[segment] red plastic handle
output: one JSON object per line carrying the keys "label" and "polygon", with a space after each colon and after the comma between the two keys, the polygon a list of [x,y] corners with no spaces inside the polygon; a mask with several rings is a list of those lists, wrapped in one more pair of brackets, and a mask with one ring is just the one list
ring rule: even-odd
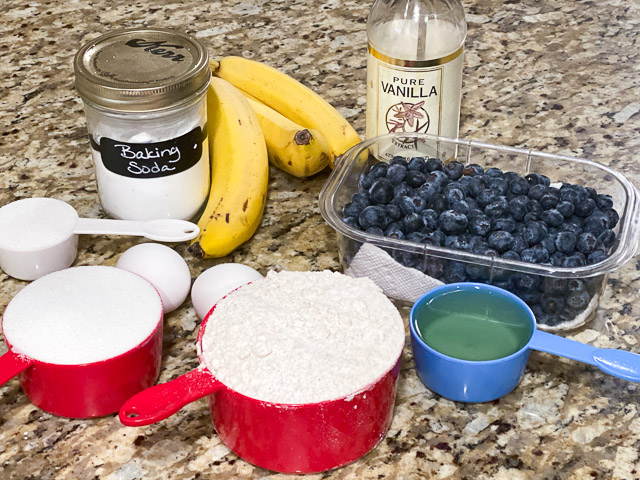
{"label": "red plastic handle", "polygon": [[0,385],[2,385],[13,378],[33,364],[33,359],[26,356],[15,353],[10,350],[0,357]]}
{"label": "red plastic handle", "polygon": [[165,419],[178,411],[185,405],[210,394],[221,388],[222,384],[217,381],[210,371],[201,366],[167,383],[156,385],[140,392],[126,401],[119,411],[119,418],[122,424],[128,426],[145,426]]}

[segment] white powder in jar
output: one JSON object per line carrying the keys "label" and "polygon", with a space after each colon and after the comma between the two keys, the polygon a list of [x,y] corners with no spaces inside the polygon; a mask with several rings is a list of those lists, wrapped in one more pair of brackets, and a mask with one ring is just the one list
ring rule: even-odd
{"label": "white powder in jar", "polygon": [[162,319],[162,304],[158,293],[149,282],[137,275],[119,268],[103,266],[81,266],[58,271],[44,276],[26,286],[10,302],[4,312],[2,326],[6,341],[10,344],[12,351],[43,362],[61,365],[77,365],[109,359],[124,353],[139,345],[151,335]]}
{"label": "white powder in jar", "polygon": [[224,384],[235,391],[258,400],[289,404],[312,403],[351,396],[376,381],[394,366],[402,352],[405,336],[404,324],[398,311],[373,282],[366,278],[354,278],[335,272],[284,272],[271,272],[264,278],[242,287],[219,302],[208,320],[201,346],[205,366]]}
{"label": "white powder in jar", "polygon": [[78,219],[77,212],[67,203],[51,198],[27,198],[4,205],[0,209],[0,248],[21,252],[41,249],[50,247],[66,240],[71,236]]}

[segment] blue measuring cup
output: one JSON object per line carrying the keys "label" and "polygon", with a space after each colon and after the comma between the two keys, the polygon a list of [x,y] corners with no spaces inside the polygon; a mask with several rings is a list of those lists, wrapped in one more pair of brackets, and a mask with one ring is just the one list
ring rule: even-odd
{"label": "blue measuring cup", "polygon": [[[418,299],[411,309],[409,322],[415,367],[421,381],[432,391],[451,400],[471,403],[492,401],[512,391],[520,382],[532,349],[568,358],[592,365],[609,374],[629,381],[640,382],[640,355],[628,351],[612,349],[603,349],[537,330],[535,318],[529,306],[515,295],[498,287],[477,283],[452,283],[435,288]],[[495,318],[495,322],[508,324],[512,328],[518,329],[521,341],[510,354],[508,346],[505,355],[488,360],[468,360],[446,354],[429,345],[430,340],[427,327],[422,333],[420,325],[428,324],[430,315],[435,317],[439,314],[434,305],[442,296],[463,293],[459,300],[446,302],[451,308],[446,313],[450,319],[457,314],[467,315],[467,322],[474,321],[469,312],[478,313],[477,318],[487,322],[484,314],[498,316],[502,313],[507,318]],[[484,348],[482,330],[484,326],[467,323],[468,329],[464,345],[455,345],[455,331],[445,341],[456,348]],[[495,344],[497,336],[491,339]]]}

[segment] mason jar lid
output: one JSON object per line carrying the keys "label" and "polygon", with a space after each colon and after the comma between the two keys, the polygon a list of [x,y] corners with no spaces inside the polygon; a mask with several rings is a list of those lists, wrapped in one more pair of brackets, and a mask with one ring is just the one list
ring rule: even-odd
{"label": "mason jar lid", "polygon": [[163,28],[134,28],[113,31],[97,38],[81,47],[74,59],[75,87],[83,100],[98,107],[126,112],[156,111],[177,106],[204,92],[209,84],[211,76],[206,49],[197,40],[186,34]]}

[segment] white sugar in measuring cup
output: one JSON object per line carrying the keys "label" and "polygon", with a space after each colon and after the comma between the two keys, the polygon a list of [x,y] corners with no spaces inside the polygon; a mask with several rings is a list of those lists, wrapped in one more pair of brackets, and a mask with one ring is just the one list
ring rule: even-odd
{"label": "white sugar in measuring cup", "polygon": [[65,202],[51,198],[28,198],[9,203],[0,208],[0,267],[7,275],[22,280],[34,280],[46,274],[69,267],[75,259],[77,252],[78,234],[95,234],[141,236],[160,242],[179,242],[194,239],[199,233],[198,226],[188,221],[176,219],[162,219],[143,221],[80,218],[74,208]]}

